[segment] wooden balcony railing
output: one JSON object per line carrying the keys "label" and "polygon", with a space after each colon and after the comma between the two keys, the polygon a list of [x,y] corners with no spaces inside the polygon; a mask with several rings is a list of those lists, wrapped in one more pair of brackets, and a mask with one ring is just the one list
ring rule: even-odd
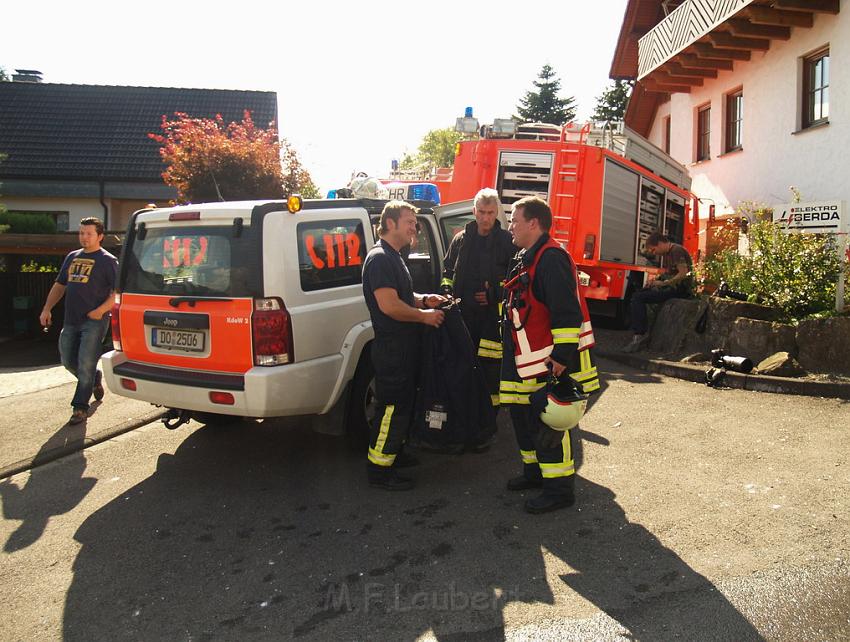
{"label": "wooden balcony railing", "polygon": [[639,40],[638,80],[642,78],[703,37],[747,6],[753,3],[757,0],[687,0]]}

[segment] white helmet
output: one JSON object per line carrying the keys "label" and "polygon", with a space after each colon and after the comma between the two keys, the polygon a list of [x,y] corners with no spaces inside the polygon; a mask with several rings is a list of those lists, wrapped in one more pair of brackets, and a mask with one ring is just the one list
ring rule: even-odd
{"label": "white helmet", "polygon": [[567,375],[564,379],[550,378],[546,386],[531,395],[531,403],[534,410],[540,409],[540,419],[552,429],[560,431],[567,431],[578,425],[586,410],[587,396],[583,394],[581,386]]}
{"label": "white helmet", "polygon": [[359,176],[352,180],[348,187],[352,192],[353,198],[384,199],[389,198],[389,190],[377,179],[373,177]]}

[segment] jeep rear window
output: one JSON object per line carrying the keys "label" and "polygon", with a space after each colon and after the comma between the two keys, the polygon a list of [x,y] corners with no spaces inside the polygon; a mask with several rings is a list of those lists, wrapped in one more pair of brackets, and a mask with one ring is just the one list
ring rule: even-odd
{"label": "jeep rear window", "polygon": [[296,230],[299,262],[300,283],[303,291],[311,291],[360,284],[362,279],[362,267],[366,253],[366,247],[362,222],[357,219],[298,223]]}
{"label": "jeep rear window", "polygon": [[259,296],[260,282],[255,266],[256,248],[249,228],[235,236],[233,226],[208,226],[186,227],[175,228],[147,228],[142,238],[135,234],[131,251],[127,253],[123,270],[122,290],[126,292],[190,296],[211,296],[248,297]]}

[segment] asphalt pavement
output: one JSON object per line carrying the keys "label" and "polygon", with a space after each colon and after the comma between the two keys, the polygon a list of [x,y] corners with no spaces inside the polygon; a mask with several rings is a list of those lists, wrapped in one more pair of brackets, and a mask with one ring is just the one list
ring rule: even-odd
{"label": "asphalt pavement", "polygon": [[77,425],[67,424],[72,409],[70,403],[74,392],[75,378],[59,364],[59,356],[55,338],[39,339],[8,340],[0,343],[0,479],[42,465],[156,420],[161,416],[162,410],[143,402],[113,395],[108,390],[103,401],[92,403],[87,420]]}
{"label": "asphalt pavement", "polygon": [[[162,416],[163,410],[146,403],[117,396],[108,392],[103,402],[93,402],[87,422],[74,426],[66,423],[71,411],[70,402],[74,388],[74,377],[61,366],[55,337],[48,335],[0,342],[0,458],[0,479],[49,462],[157,420]],[[695,382],[704,382],[707,364],[690,364],[665,360],[658,355],[646,352],[625,355],[619,349],[629,341],[629,332],[596,328],[597,346],[595,354],[645,371]],[[728,372],[724,380],[725,387],[764,392],[844,399],[850,399],[850,381],[801,378],[794,379]]]}

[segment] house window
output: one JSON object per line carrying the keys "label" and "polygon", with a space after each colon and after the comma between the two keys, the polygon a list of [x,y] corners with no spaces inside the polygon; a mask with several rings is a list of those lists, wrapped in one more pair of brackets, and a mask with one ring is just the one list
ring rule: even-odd
{"label": "house window", "polygon": [[829,110],[829,49],[825,48],[803,59],[803,118],[802,126],[805,128],[828,122]]}
{"label": "house window", "polygon": [[671,130],[671,116],[664,117],[664,131],[663,148],[666,154],[670,154]]}
{"label": "house window", "polygon": [[743,99],[743,90],[738,90],[727,95],[726,100],[726,139],[725,152],[731,152],[742,148]]}
{"label": "house window", "polygon": [[711,111],[710,104],[698,108],[697,113],[697,134],[696,161],[704,161],[710,159],[710,121]]}
{"label": "house window", "polygon": [[[10,210],[8,214],[26,216],[37,218],[51,218],[55,223],[57,232],[69,231],[69,212],[65,211],[60,211]],[[47,233],[45,231],[35,233]]]}

